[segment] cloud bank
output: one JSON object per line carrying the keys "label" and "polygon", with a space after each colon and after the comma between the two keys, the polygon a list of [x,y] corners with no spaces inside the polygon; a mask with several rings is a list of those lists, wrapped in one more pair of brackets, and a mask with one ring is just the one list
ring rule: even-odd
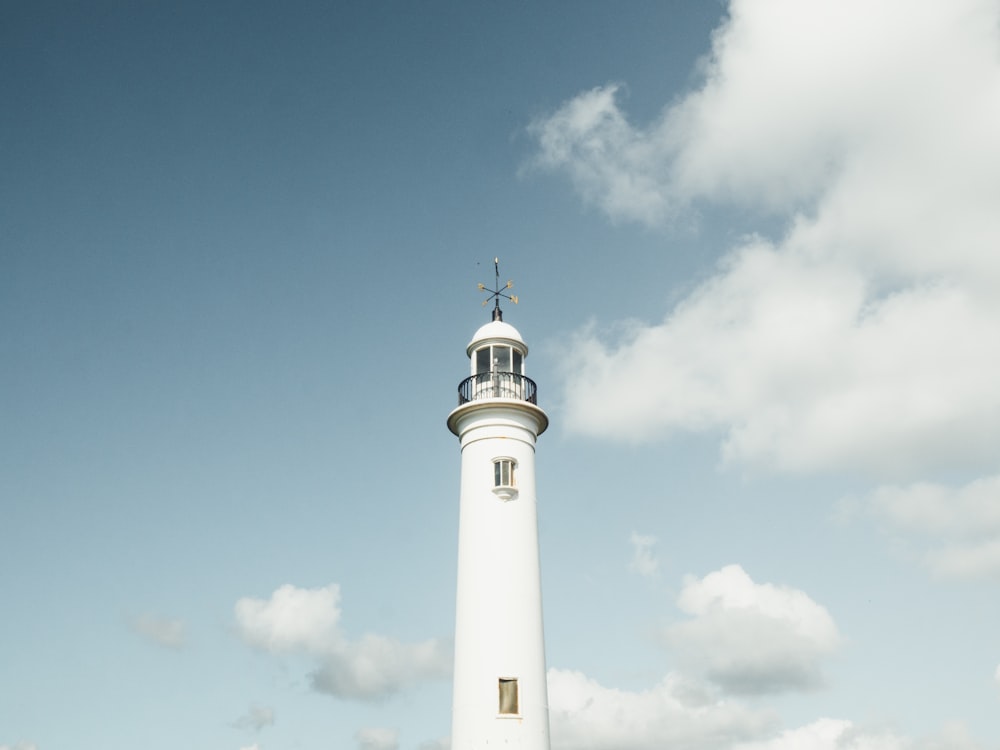
{"label": "cloud bank", "polygon": [[650,689],[643,691],[625,691],[606,687],[578,672],[550,668],[548,675],[550,698],[550,717],[554,750],[659,750],[670,747],[680,747],[686,750],[984,750],[961,724],[946,726],[939,734],[921,738],[912,738],[884,728],[869,728],[844,719],[822,718],[804,726],[783,730],[775,729],[776,719],[773,713],[722,699],[704,686],[672,674]]}
{"label": "cloud bank", "polygon": [[686,750],[985,750],[985,746],[973,739],[963,724],[948,725],[935,735],[913,738],[888,729],[866,727],[844,719],[822,718],[804,726],[783,730],[775,729],[776,719],[773,713],[722,699],[703,686],[672,673],[651,689],[643,691],[627,691],[608,688],[578,672],[550,669],[548,675],[550,698],[550,717],[554,750],[660,750],[671,747],[680,747]]}
{"label": "cloud bank", "polygon": [[857,726],[849,721],[824,718],[802,727],[788,730],[773,738],[736,745],[732,750],[983,750],[983,746],[972,739],[962,725],[947,726],[938,735],[915,740],[884,729],[868,729]]}
{"label": "cloud bank", "polygon": [[370,700],[382,698],[427,678],[442,678],[450,675],[451,653],[442,641],[430,640],[413,644],[406,644],[381,635],[367,634],[356,640],[349,640],[340,629],[340,590],[337,584],[315,589],[298,588],[287,583],[275,590],[268,599],[242,598],[235,604],[235,615],[238,632],[248,645],[273,653],[298,653],[308,655],[316,665],[311,675],[313,689],[341,698]]}
{"label": "cloud bank", "polygon": [[1000,275],[1000,139],[999,7],[987,0],[847,2],[779,0],[765,4],[736,0],[714,38],[702,85],[643,127],[632,124],[619,106],[615,84],[584,92],[530,128],[539,145],[535,165],[566,175],[584,200],[616,220],[662,227],[694,205],[731,205],[776,216],[786,227],[779,238],[749,237],[731,249],[710,278],[681,300],[659,324],[630,323],[607,333],[592,327],[579,331],[574,344],[590,364],[585,373],[565,371],[567,424],[579,432],[632,440],[652,439],[678,430],[721,432],[723,459],[730,464],[777,472],[858,471],[905,481],[935,469],[992,470],[1000,431],[1000,301],[994,291]]}

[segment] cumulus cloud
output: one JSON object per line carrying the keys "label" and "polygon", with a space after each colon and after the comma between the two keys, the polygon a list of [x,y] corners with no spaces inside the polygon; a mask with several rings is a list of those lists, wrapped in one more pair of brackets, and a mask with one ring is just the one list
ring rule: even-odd
{"label": "cumulus cloud", "polygon": [[978,479],[958,487],[936,483],[920,482],[904,486],[884,485],[872,492],[868,498],[868,508],[898,531],[910,534],[929,546],[922,559],[934,576],[945,578],[1000,578],[1000,476],[991,476]]}
{"label": "cumulus cloud", "polygon": [[378,728],[363,728],[357,732],[356,738],[359,744],[359,750],[398,750],[399,746],[398,739],[398,732],[392,729]]}
{"label": "cumulus cloud", "polygon": [[633,549],[632,557],[629,568],[644,577],[652,577],[657,574],[659,567],[659,561],[654,551],[657,540],[655,536],[641,535],[633,531],[630,537],[630,543]]}
{"label": "cumulus cloud", "polygon": [[[612,218],[655,223],[670,213],[670,204],[704,198],[764,204],[783,214],[803,206],[813,207],[866,163],[865,175],[879,179],[875,192],[881,196],[887,181],[904,173],[932,177],[959,174],[962,185],[972,180],[988,191],[980,200],[985,204],[998,190],[986,166],[974,160],[977,146],[995,156],[992,124],[998,113],[995,89],[997,8],[987,0],[958,0],[943,6],[933,0],[886,0],[875,5],[858,0],[830,3],[819,0],[782,0],[762,5],[751,0],[732,0],[727,21],[716,30],[701,87],[664,109],[661,116],[644,127],[631,124],[618,104],[619,84],[601,86],[580,94],[529,128],[539,145],[535,163],[542,168],[564,171],[584,198],[605,210]],[[948,188],[938,184],[904,186],[909,195],[922,189],[944,199]],[[929,145],[934,150],[908,166],[896,160]],[[964,157],[959,164],[942,163],[941,155]]]}
{"label": "cumulus cloud", "polygon": [[239,729],[247,729],[255,731],[259,731],[265,727],[273,725],[275,721],[275,717],[273,709],[268,707],[254,705],[249,708],[247,713],[237,719],[232,725]]}
{"label": "cumulus cloud", "polygon": [[812,689],[822,684],[821,659],[835,650],[842,639],[828,611],[801,591],[789,587],[755,583],[739,565],[729,565],[702,578],[688,577],[677,601],[678,608],[694,618],[669,627],[664,635],[683,664],[700,672],[729,693],[750,694],[772,693],[792,689]]}
{"label": "cumulus cloud", "polygon": [[377,634],[366,634],[357,640],[349,640],[340,629],[340,590],[337,584],[315,589],[300,588],[287,584],[275,590],[268,599],[242,598],[235,604],[235,613],[238,631],[247,644],[274,653],[302,653],[312,658],[317,664],[311,676],[313,689],[339,697],[366,700],[382,698],[422,679],[446,677],[450,672],[450,652],[443,641],[433,639],[409,645]]}
{"label": "cumulus cloud", "polygon": [[865,297],[866,280],[847,268],[790,257],[760,239],[726,260],[725,269],[676,308],[662,326],[633,326],[612,345],[603,342],[594,330],[583,330],[574,341],[575,352],[589,361],[586,378],[565,372],[569,426],[580,431],[631,440],[650,438],[674,430],[724,430],[723,457],[728,463],[792,472],[853,468],[902,475],[936,466],[982,466],[994,461],[990,447],[1000,439],[1000,407],[992,383],[1000,374],[1000,349],[989,332],[1000,326],[1000,308],[955,286],[941,283],[898,292],[876,303]]}
{"label": "cumulus cloud", "polygon": [[143,614],[130,621],[132,630],[149,641],[169,649],[181,649],[185,644],[185,623],[181,620],[156,616],[149,614]]}
{"label": "cumulus cloud", "polygon": [[773,727],[774,715],[721,699],[706,687],[672,674],[650,689],[636,692],[606,687],[576,671],[550,669],[548,673],[550,723],[554,746],[562,750],[618,750],[624,747],[634,750],[660,750],[665,747],[682,747],[690,750],[729,749],[734,742],[759,736]]}
{"label": "cumulus cloud", "polygon": [[568,426],[581,432],[633,440],[651,439],[676,430],[720,432],[725,462],[774,471],[863,470],[904,482],[929,469],[995,469],[991,448],[1000,438],[1000,340],[1000,301],[994,291],[1000,276],[1000,183],[994,177],[1000,167],[1000,42],[1000,8],[990,0],[846,2],[733,0],[728,18],[716,32],[702,85],[646,126],[632,125],[619,105],[617,85],[586,91],[531,127],[539,146],[536,164],[567,174],[582,197],[616,220],[661,225],[693,202],[764,210],[784,221],[780,238],[748,237],[731,249],[710,278],[686,295],[659,324],[634,323],[579,331],[574,345],[590,366],[565,372]]}

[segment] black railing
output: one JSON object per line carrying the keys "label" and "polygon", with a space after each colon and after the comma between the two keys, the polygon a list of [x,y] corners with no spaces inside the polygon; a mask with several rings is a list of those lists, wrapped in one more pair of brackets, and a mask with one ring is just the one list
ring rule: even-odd
{"label": "black railing", "polygon": [[519,374],[508,372],[494,372],[474,375],[462,381],[458,387],[459,405],[472,401],[485,399],[506,398],[529,402],[537,405],[537,387],[534,381],[527,377]]}

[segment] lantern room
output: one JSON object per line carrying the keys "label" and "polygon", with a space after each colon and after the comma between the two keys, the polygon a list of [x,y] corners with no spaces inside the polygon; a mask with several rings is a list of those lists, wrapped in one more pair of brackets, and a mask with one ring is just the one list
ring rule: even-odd
{"label": "lantern room", "polygon": [[533,404],[537,403],[536,385],[524,373],[524,361],[529,350],[517,330],[510,324],[496,319],[484,325],[476,332],[467,348],[467,353],[470,358],[471,376],[459,384],[459,405],[474,400],[499,398],[526,401]]}

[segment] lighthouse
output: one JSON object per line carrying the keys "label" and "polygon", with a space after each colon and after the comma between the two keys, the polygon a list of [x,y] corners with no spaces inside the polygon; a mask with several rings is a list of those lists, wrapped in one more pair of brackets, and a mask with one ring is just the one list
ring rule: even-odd
{"label": "lighthouse", "polygon": [[548,417],[538,405],[536,384],[524,374],[528,348],[518,331],[501,317],[500,298],[517,301],[499,282],[498,262],[495,258],[496,283],[493,290],[479,284],[495,303],[491,320],[476,331],[467,347],[472,372],[458,386],[458,406],[448,415],[447,426],[460,440],[461,456],[458,569],[451,750],[514,748],[550,750],[535,483],[535,447],[537,438],[548,426]]}

